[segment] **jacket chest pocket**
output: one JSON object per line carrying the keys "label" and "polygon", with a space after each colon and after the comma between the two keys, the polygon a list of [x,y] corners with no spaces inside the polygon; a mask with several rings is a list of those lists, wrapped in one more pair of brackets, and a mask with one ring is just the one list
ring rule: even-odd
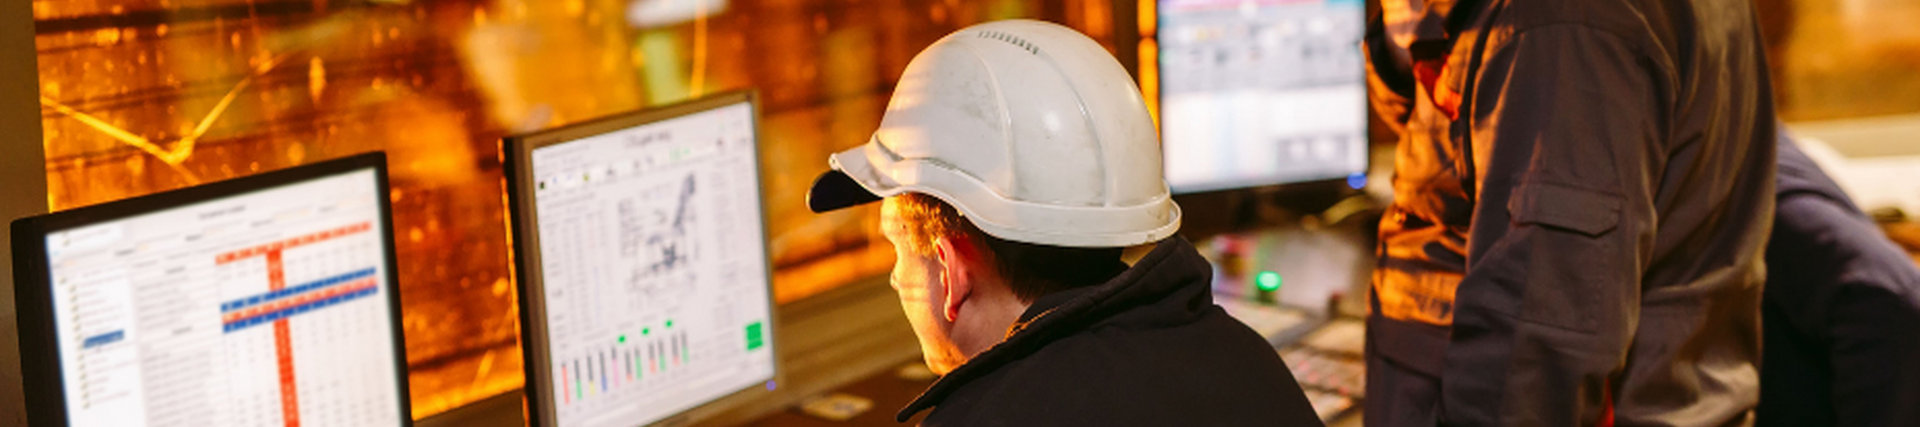
{"label": "jacket chest pocket", "polygon": [[1514,227],[1506,238],[1518,238],[1523,246],[1512,248],[1518,256],[1511,258],[1517,265],[1500,266],[1516,273],[1508,278],[1519,280],[1522,295],[1519,317],[1527,321],[1587,333],[1596,331],[1596,315],[1605,310],[1603,296],[1620,291],[1612,287],[1632,286],[1621,266],[1630,265],[1622,260],[1630,257],[1617,236],[1623,201],[1618,194],[1530,177],[1510,198],[1508,208]]}

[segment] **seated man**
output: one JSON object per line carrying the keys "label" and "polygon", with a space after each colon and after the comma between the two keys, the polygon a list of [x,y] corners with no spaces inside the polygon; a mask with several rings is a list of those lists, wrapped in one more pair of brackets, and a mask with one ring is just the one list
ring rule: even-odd
{"label": "seated man", "polygon": [[[973,26],[949,35],[921,52],[906,68],[879,128],[867,144],[831,156],[832,169],[813,184],[808,203],[816,213],[884,199],[881,227],[898,254],[891,278],[932,370],[944,376],[898,415],[901,421],[931,407],[925,426],[1321,425],[1276,352],[1258,335],[1211,302],[1209,265],[1185,239],[1175,236],[1181,216],[1164,183],[1157,135],[1139,92],[1121,66],[1095,42],[1067,28],[1034,21],[1006,21]],[[1120,261],[1121,248],[1157,242],[1155,249],[1131,267]]]}

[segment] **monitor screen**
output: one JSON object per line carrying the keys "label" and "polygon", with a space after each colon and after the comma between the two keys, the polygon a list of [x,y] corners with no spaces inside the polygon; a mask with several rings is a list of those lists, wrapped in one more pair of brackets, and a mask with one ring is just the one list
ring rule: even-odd
{"label": "monitor screen", "polygon": [[1162,131],[1166,178],[1176,194],[1348,178],[1364,173],[1367,167],[1365,66],[1359,46],[1365,30],[1364,2],[1356,0],[1159,0],[1158,34]]}
{"label": "monitor screen", "polygon": [[516,174],[518,194],[531,196],[532,246],[523,257],[538,268],[526,287],[529,318],[539,349],[528,357],[529,382],[544,381],[544,393],[537,393],[542,421],[563,427],[648,425],[746,389],[770,383],[776,371],[770,327],[772,302],[756,157],[755,111],[750,97],[742,94],[722,101],[613,119],[584,134],[526,138],[527,171]]}
{"label": "monitor screen", "polygon": [[370,166],[61,229],[46,230],[44,247],[66,420],[72,426],[204,425],[209,426],[392,426],[409,425],[394,286],[386,223],[382,169]]}

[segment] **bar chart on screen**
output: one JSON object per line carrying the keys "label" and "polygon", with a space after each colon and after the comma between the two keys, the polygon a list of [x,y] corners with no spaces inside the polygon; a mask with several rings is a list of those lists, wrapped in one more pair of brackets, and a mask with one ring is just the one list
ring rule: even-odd
{"label": "bar chart on screen", "polygon": [[629,341],[624,334],[614,344],[585,351],[568,360],[558,361],[556,365],[556,378],[560,379],[561,405],[568,406],[602,400],[621,400],[620,395],[638,395],[652,390],[669,389],[679,384],[684,384],[697,373],[682,372],[681,368],[692,364],[694,356],[685,330],[652,336],[651,331],[642,332],[649,337]]}

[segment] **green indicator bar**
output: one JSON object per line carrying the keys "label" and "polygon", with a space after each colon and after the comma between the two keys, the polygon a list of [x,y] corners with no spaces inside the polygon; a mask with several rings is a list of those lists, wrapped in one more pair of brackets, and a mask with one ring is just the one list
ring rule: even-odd
{"label": "green indicator bar", "polygon": [[747,325],[745,329],[747,350],[751,351],[764,346],[764,330],[762,322],[755,322]]}

